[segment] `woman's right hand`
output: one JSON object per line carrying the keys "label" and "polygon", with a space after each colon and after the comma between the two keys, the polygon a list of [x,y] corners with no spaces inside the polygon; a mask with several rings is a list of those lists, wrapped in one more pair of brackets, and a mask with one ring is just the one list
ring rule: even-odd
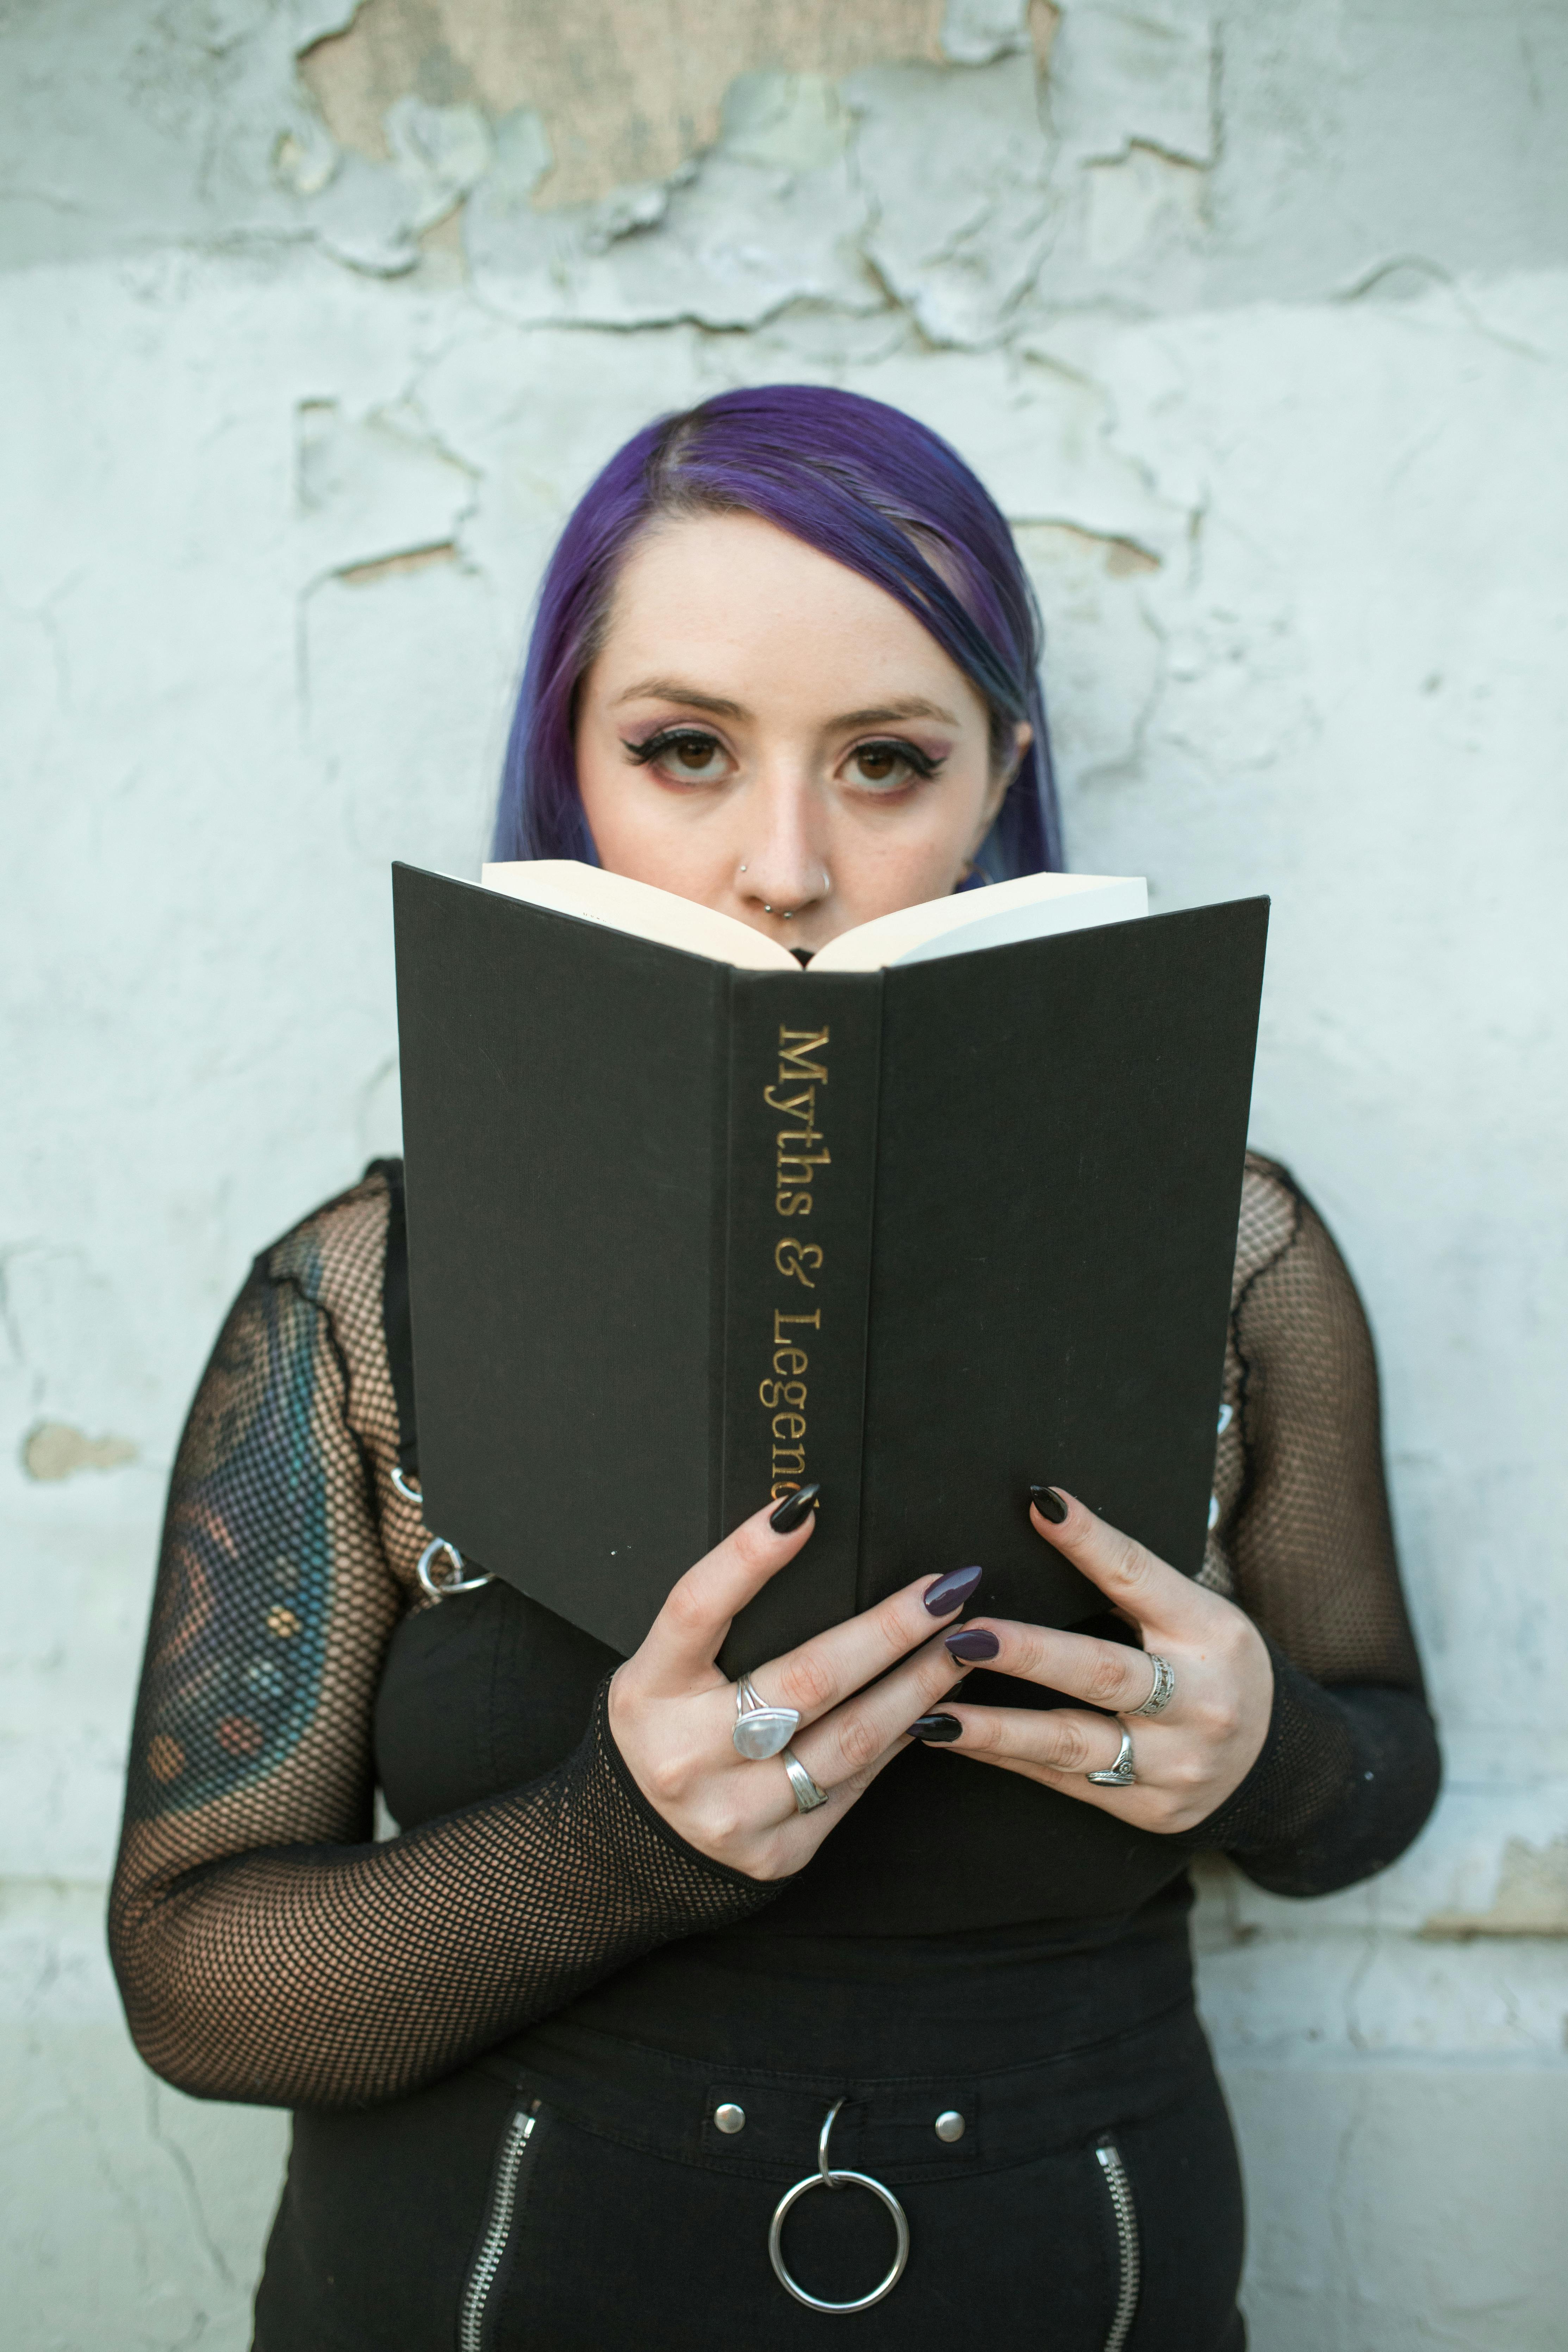
{"label": "woman's right hand", "polygon": [[906,1740],[907,1727],[953,1690],[969,1668],[947,1651],[939,1627],[950,1627],[981,1580],[978,1568],[925,1579],[754,1671],[751,1679],[764,1705],[796,1709],[801,1719],[789,1748],[830,1800],[806,1813],[799,1811],[783,1759],[743,1759],[733,1746],[737,1689],[714,1663],[734,1615],[809,1541],[815,1514],[790,1533],[775,1532],[766,1507],[740,1527],[679,1580],[639,1649],[616,1672],[609,1689],[609,1718],[617,1748],[645,1796],[670,1828],[698,1850],[747,1876],[768,1881],[797,1872]]}

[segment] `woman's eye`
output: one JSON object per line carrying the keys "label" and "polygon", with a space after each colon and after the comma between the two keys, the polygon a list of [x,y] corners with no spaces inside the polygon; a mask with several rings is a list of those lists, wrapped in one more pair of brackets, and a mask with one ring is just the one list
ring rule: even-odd
{"label": "woman's eye", "polygon": [[664,756],[667,763],[682,772],[693,775],[705,775],[721,762],[722,755],[718,745],[710,739],[679,738],[667,747]]}
{"label": "woman's eye", "polygon": [[863,743],[851,754],[847,765],[847,780],[864,788],[885,791],[900,786],[915,776],[927,777],[935,772],[935,763],[927,759],[912,746],[895,742]]}
{"label": "woman's eye", "polygon": [[654,766],[674,780],[689,783],[720,781],[727,771],[728,757],[720,742],[710,735],[688,732],[670,732],[656,736],[644,744],[626,746],[637,764]]}

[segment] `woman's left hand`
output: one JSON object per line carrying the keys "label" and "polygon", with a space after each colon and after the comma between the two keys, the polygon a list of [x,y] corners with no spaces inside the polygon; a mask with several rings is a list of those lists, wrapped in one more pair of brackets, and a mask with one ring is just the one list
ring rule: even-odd
{"label": "woman's left hand", "polygon": [[[1253,1622],[1236,1605],[1199,1586],[1064,1494],[1067,1517],[1057,1526],[1033,1507],[1036,1529],[1102,1591],[1111,1605],[1140,1629],[1143,1648],[1000,1619],[972,1619],[946,1638],[963,1658],[1112,1711],[1112,1717],[1067,1708],[1034,1711],[947,1701],[921,1735],[1089,1802],[1152,1832],[1190,1831],[1215,1811],[1239,1786],[1261,1750],[1272,1708],[1273,1674],[1268,1649]],[[1132,1736],[1135,1780],[1121,1789],[1097,1785],[1083,1775],[1114,1766],[1125,1730]],[[1149,1653],[1165,1658],[1175,1677],[1170,1702],[1156,1717],[1134,1713],[1152,1695],[1156,1682]],[[998,1643],[993,1656],[973,1637],[987,1634]],[[956,1739],[944,1727],[954,1720],[963,1727]]]}

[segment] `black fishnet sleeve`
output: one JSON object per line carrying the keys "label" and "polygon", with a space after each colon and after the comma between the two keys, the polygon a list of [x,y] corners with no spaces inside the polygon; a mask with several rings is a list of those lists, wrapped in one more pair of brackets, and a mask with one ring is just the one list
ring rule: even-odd
{"label": "black fishnet sleeve", "polygon": [[405,1559],[417,1527],[384,1527],[376,1512],[397,1438],[379,1314],[386,1217],[385,1184],[372,1181],[318,1214],[258,1262],[226,1322],[196,1397],[174,1475],[132,1743],[125,1820],[110,1906],[110,1948],[133,2040],[153,2071],[195,2095],[289,2105],[363,2105],[412,2090],[558,2007],[606,1973],[658,1944],[749,1916],[778,1891],[714,1864],[675,1835],[640,1796],[609,1734],[604,1694],[578,1750],[537,1781],[380,1843],[372,1842],[371,1711],[384,1645],[409,1597]]}
{"label": "black fishnet sleeve", "polygon": [[1372,1337],[1353,1282],[1325,1225],[1283,1170],[1256,1158],[1248,1163],[1227,1363],[1232,1444],[1221,1445],[1219,1483],[1232,1496],[1205,1580],[1227,1586],[1266,1634],[1275,1667],[1275,1703],[1267,1741],[1249,1777],[1202,1830],[1202,1843],[1228,1851],[1254,1881],[1273,1893],[1310,1896],[1352,1884],[1387,1865],[1408,1846],[1430,1813],[1440,1779],[1439,1756],[1399,1576],[1383,1467],[1379,1389]]}

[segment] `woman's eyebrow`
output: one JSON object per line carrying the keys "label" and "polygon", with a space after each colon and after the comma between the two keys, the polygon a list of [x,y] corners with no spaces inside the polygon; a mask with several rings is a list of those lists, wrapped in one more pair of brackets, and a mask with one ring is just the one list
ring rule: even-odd
{"label": "woman's eyebrow", "polygon": [[956,726],[959,722],[955,714],[923,698],[914,697],[901,698],[881,705],[843,714],[829,723],[834,730],[891,723],[907,719],[928,719]]}
{"label": "woman's eyebrow", "polygon": [[660,699],[681,703],[725,716],[739,718],[746,715],[742,706],[730,699],[702,693],[674,680],[655,678],[637,683],[616,698],[616,706],[639,699]]}
{"label": "woman's eyebrow", "polygon": [[[837,732],[924,718],[949,725],[959,724],[956,715],[925,698],[910,697],[838,715],[827,722],[826,732]],[[747,717],[744,707],[731,699],[704,693],[671,678],[651,678],[637,683],[616,698],[616,706],[641,699],[662,699],[731,718]]]}

